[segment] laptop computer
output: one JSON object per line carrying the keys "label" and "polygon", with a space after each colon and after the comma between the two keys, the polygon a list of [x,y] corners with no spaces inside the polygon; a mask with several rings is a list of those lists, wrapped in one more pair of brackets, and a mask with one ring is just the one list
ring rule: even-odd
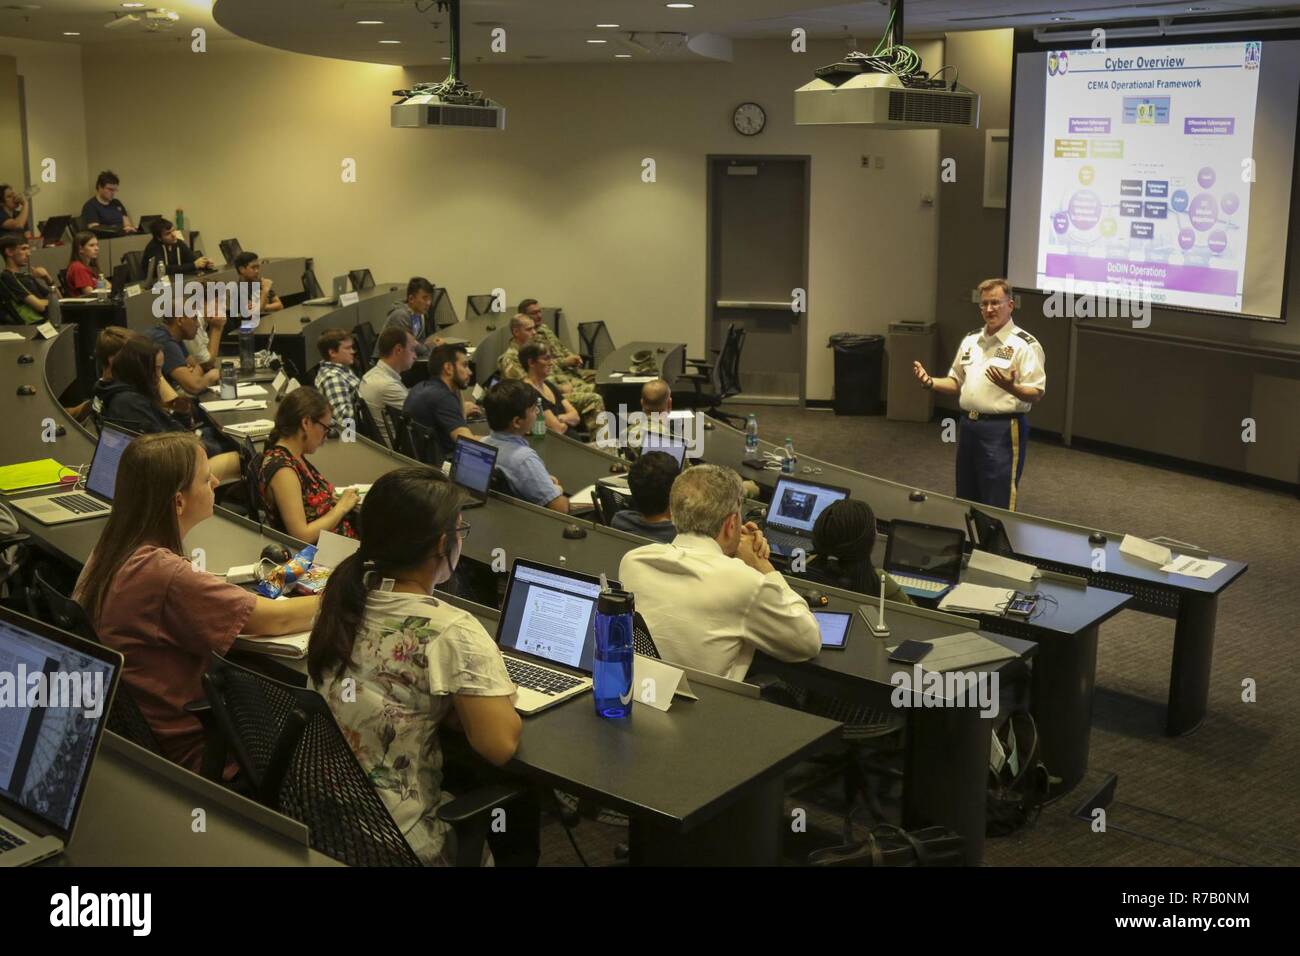
{"label": "laptop computer", "polygon": [[884,560],[885,569],[909,596],[938,599],[959,582],[966,533],[960,530],[896,519],[891,522]]}
{"label": "laptop computer", "polygon": [[83,491],[75,491],[18,499],[10,502],[13,508],[46,525],[54,525],[108,515],[111,510],[119,462],[123,452],[136,436],[132,433],[103,423]]}
{"label": "laptop computer", "polygon": [[[72,839],[85,789],[123,666],[121,654],[10,610],[0,608],[0,659],[27,683],[17,699],[19,706],[5,708],[0,723],[0,867],[29,865],[59,854]],[[35,707],[27,707],[34,676],[44,690]]]}
{"label": "laptop computer", "polygon": [[311,306],[324,306],[337,305],[341,295],[349,291],[349,275],[333,277],[331,295],[304,300],[301,304]]}
{"label": "laptop computer", "polygon": [[679,439],[667,437],[659,433],[647,432],[643,437],[640,451],[641,455],[653,452],[661,452],[666,453],[673,457],[679,470],[681,469],[686,455],[687,447],[685,443]]}
{"label": "laptop computer", "polygon": [[40,228],[42,244],[46,246],[56,245],[63,241],[65,235],[72,227],[72,216],[66,215],[52,216],[43,223]]}
{"label": "laptop computer", "polygon": [[498,453],[497,447],[476,440],[458,437],[452,453],[450,479],[471,494],[471,500],[463,506],[467,508],[482,506],[486,501]]}
{"label": "laptop computer", "polygon": [[145,234],[150,234],[153,223],[165,218],[160,214],[155,214],[151,215],[143,215],[138,224],[138,231]]}
{"label": "laptop computer", "polygon": [[513,564],[496,636],[510,677],[519,687],[514,707],[526,716],[537,713],[591,689],[595,649],[594,621],[601,585],[598,577],[517,558]]}
{"label": "laptop computer", "polygon": [[783,475],[776,483],[765,523],[765,535],[773,553],[787,558],[797,547],[811,552],[812,530],[818,517],[831,503],[850,498],[850,489],[818,483]]}
{"label": "laptop computer", "polygon": [[350,270],[348,276],[351,286],[354,291],[360,292],[375,288],[375,283],[370,269],[360,269],[358,270]]}

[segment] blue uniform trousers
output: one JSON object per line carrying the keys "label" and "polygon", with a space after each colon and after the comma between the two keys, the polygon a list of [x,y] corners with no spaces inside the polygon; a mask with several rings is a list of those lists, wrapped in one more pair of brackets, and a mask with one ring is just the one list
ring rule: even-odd
{"label": "blue uniform trousers", "polygon": [[1016,507],[1017,487],[1024,467],[1029,431],[1026,415],[1022,413],[971,418],[970,413],[963,411],[959,420],[956,460],[956,497],[1015,511]]}

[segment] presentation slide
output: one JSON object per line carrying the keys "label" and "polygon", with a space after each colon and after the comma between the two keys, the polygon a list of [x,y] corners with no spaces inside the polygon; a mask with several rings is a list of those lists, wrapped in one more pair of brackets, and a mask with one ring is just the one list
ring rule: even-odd
{"label": "presentation slide", "polygon": [[1012,172],[1008,275],[1014,285],[1081,295],[1094,294],[1210,312],[1280,317],[1289,214],[1296,103],[1296,42],[1244,41],[1037,52],[1018,56]]}

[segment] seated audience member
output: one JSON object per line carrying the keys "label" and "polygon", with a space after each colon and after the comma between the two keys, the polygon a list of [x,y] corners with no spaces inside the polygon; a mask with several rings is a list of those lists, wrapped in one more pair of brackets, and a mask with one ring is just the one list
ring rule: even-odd
{"label": "seated audience member", "polygon": [[[603,400],[594,387],[594,372],[581,370],[581,357],[567,349],[543,321],[541,308],[535,299],[525,299],[520,304],[519,313],[511,321],[512,337],[508,347],[497,362],[503,378],[523,379],[526,375],[518,359],[518,350],[531,340],[546,345],[557,361],[550,375],[578,412],[586,429],[594,434],[598,428],[600,415],[605,409]],[[527,330],[527,322],[532,324],[531,330]]]}
{"label": "seated audience member", "polygon": [[355,353],[354,339],[351,333],[342,329],[330,329],[320,334],[317,345],[322,360],[316,373],[315,387],[330,404],[337,429],[342,429],[349,420],[355,421],[355,403],[360,380],[353,368]]}
{"label": "seated audience member", "polygon": [[672,409],[672,394],[670,386],[665,380],[657,378],[643,384],[640,397],[640,408],[645,417],[644,421],[633,421],[627,428],[626,445],[629,457],[634,458],[641,453],[642,446],[646,443],[646,434],[652,435],[651,442],[658,438],[670,439],[672,435],[667,418]]}
{"label": "seated audience member", "polygon": [[259,312],[264,313],[279,311],[284,308],[284,304],[272,288],[273,283],[271,279],[261,276],[261,264],[259,256],[255,253],[244,251],[235,257],[234,264],[240,281],[260,284]]}
{"label": "seated audience member", "polygon": [[89,231],[82,231],[77,233],[72,244],[69,264],[65,272],[64,290],[66,295],[71,297],[93,295],[97,286],[100,269],[97,259],[99,252],[99,238]]}
{"label": "seated audience member", "polygon": [[428,315],[434,295],[434,287],[426,278],[414,277],[408,283],[404,302],[395,306],[388,314],[384,328],[398,328],[411,332],[417,343],[416,360],[427,361],[431,349],[444,343],[442,339],[436,335],[432,317]]}
{"label": "seated audience member", "polygon": [[387,405],[403,408],[409,392],[400,377],[412,367],[416,360],[417,344],[410,332],[398,327],[386,327],[380,334],[377,341],[378,359],[362,378],[358,390],[358,398],[365,402],[377,427],[387,443],[392,446],[394,441],[389,434],[382,408]]}
{"label": "seated audience member", "polygon": [[666,543],[672,542],[677,534],[670,507],[670,492],[679,471],[675,458],[664,452],[648,452],[631,465],[628,472],[628,482],[636,510],[627,509],[617,512],[610,521],[611,527]]}
{"label": "seated audience member", "polygon": [[439,465],[451,455],[458,437],[472,438],[473,434],[467,425],[462,405],[461,390],[467,387],[471,373],[464,344],[441,344],[432,350],[429,359],[429,377],[411,389],[402,408],[414,421],[433,431],[435,442],[435,460],[430,464]]}
{"label": "seated audience member", "polygon": [[0,215],[3,221],[0,225],[0,236],[31,240],[33,236],[30,226],[30,203],[11,186],[7,184],[0,184],[0,197],[2,195],[3,211]]}
{"label": "seated audience member", "polygon": [[[73,598],[83,607],[100,641],[125,655],[123,678],[168,759],[198,773],[205,737],[198,719],[184,711],[185,705],[205,697],[202,679],[212,652],[226,654],[238,634],[277,635],[307,631],[320,604],[317,596],[274,601],[253,594],[193,565],[182,542],[191,530],[213,514],[215,480],[201,443],[188,433],[164,433],[139,437],[125,449],[118,469],[133,480],[119,483],[107,524],[77,583]],[[233,762],[227,768],[228,777],[236,770]]]}
{"label": "seated audience member", "polygon": [[530,433],[537,414],[535,392],[523,382],[508,379],[493,387],[484,398],[485,410],[491,433],[483,440],[499,449],[496,466],[505,477],[514,496],[562,513],[569,513],[569,502],[558,480],[548,473],[542,460],[524,436]]}
{"label": "seated audience member", "polygon": [[196,361],[205,373],[217,367],[216,356],[220,355],[220,340],[227,324],[226,309],[226,295],[214,293],[209,285],[209,290],[205,297],[204,310],[205,314],[198,320],[195,338],[183,342],[188,355]]}
{"label": "seated audience member", "polygon": [[[111,366],[116,355],[132,336],[143,337],[138,333],[121,326],[107,326],[97,335],[95,349],[95,365],[98,376],[95,385],[111,381]],[[98,429],[102,409],[98,400],[94,397],[92,388],[92,397],[84,402],[67,410],[81,424],[89,415]],[[169,405],[177,395],[164,379],[160,384],[160,397],[165,405]]]}
{"label": "seated audience member", "polygon": [[99,235],[111,235],[119,233],[134,233],[138,230],[131,220],[124,205],[116,196],[121,180],[111,171],[103,171],[97,177],[95,194],[83,205],[80,218],[88,229]]}
{"label": "seated audience member", "polygon": [[4,269],[0,274],[0,287],[7,302],[12,320],[26,324],[38,324],[53,317],[58,301],[57,289],[48,271],[42,267],[30,267],[30,246],[25,239],[6,237],[0,240],[0,255],[3,255]]}
{"label": "seated audience member", "polygon": [[636,608],[643,616],[664,660],[738,680],[744,680],[756,649],[782,661],[804,661],[819,655],[821,648],[819,628],[805,599],[795,592],[768,559],[771,550],[755,524],[742,522],[743,493],[740,477],[733,470],[706,464],[685,469],[674,481],[670,497],[671,516],[679,532],[670,544],[650,544],[626,553],[621,562],[618,576],[624,588],[636,594]]}
{"label": "seated audience member", "polygon": [[[165,432],[195,432],[194,423],[179,417],[164,407],[159,387],[162,380],[162,350],[155,342],[141,335],[132,334],[116,353],[108,379],[97,381],[92,389],[92,403],[97,409],[97,419],[143,435]],[[214,429],[201,437],[214,475],[220,483],[240,476],[240,461],[237,451],[223,451]]]}
{"label": "seated audience member", "polygon": [[429,866],[455,862],[455,833],[437,817],[437,809],[453,797],[443,790],[443,760],[438,728],[445,722],[461,727],[472,749],[494,766],[504,766],[516,752],[523,725],[511,702],[515,689],[495,642],[473,615],[437,598],[433,590],[450,578],[462,554],[461,492],[428,466],[409,466],[385,473],[373,484],[362,507],[362,532],[360,547],[334,570],[323,594],[322,609],[311,635],[306,663],[312,684],[325,698],[358,759],[417,856]]}
{"label": "seated audience member", "polygon": [[[874,567],[871,556],[876,537],[876,519],[869,505],[860,500],[844,499],[831,504],[817,517],[812,534],[813,558],[807,564],[805,572],[800,576],[816,582],[877,597],[880,592],[880,572]],[[887,600],[909,604],[913,603],[893,577],[885,574],[885,596]]]}
{"label": "seated audience member", "polygon": [[533,341],[522,347],[518,353],[521,366],[526,370],[524,380],[541,400],[542,411],[548,430],[563,434],[581,424],[581,418],[573,406],[549,377],[554,361],[553,357],[545,346]]}
{"label": "seated audience member", "polygon": [[275,416],[275,428],[269,436],[260,464],[259,489],[271,524],[293,537],[310,544],[317,543],[321,530],[327,530],[350,537],[358,537],[348,516],[358,503],[357,491],[350,487],[337,497],[334,488],[309,461],[308,456],[324,444],[333,422],[329,404],[315,388],[303,386],[281,400]]}
{"label": "seated audience member", "polygon": [[195,357],[189,355],[183,343],[196,338],[200,319],[186,310],[179,316],[166,317],[150,330],[150,335],[163,351],[163,365],[164,375],[180,393],[195,397],[210,387],[219,384],[220,370],[215,368],[205,371]]}
{"label": "seated audience member", "polygon": [[196,255],[184,241],[172,222],[165,219],[153,221],[151,228],[152,238],[143,251],[143,264],[146,277],[150,280],[157,279],[158,263],[162,263],[167,275],[172,276],[188,274],[216,268],[213,261],[206,256]]}

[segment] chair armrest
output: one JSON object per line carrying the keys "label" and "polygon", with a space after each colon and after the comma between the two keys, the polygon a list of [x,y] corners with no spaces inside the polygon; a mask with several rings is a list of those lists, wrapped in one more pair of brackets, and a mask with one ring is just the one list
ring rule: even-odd
{"label": "chair armrest", "polygon": [[201,761],[200,775],[210,781],[222,783],[228,754],[227,742],[220,728],[210,704],[206,699],[199,699],[188,703],[183,707],[184,711],[198,719],[204,730],[205,738]]}
{"label": "chair armrest", "polygon": [[485,816],[495,809],[509,802],[524,792],[519,788],[502,784],[493,784],[476,789],[462,795],[439,807],[436,814],[438,819],[454,827],[465,825],[476,818]]}

